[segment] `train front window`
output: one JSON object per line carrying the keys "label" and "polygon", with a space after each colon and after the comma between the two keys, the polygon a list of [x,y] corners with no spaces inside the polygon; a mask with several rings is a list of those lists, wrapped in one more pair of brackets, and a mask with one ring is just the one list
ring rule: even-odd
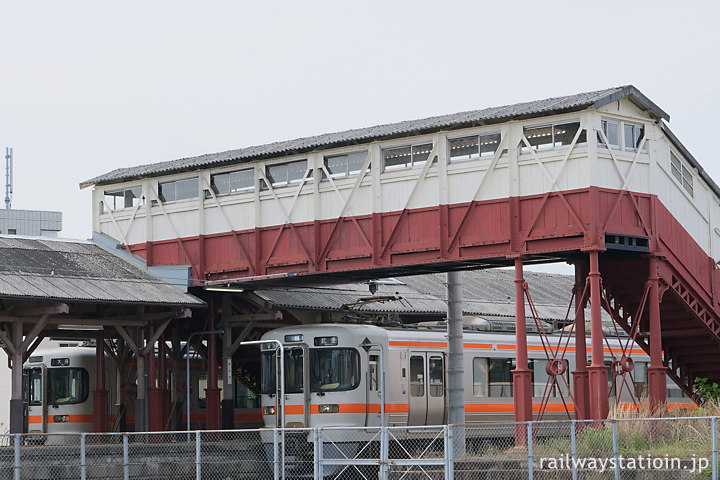
{"label": "train front window", "polygon": [[294,348],[285,351],[285,393],[302,393],[303,389],[303,350],[299,348]]}
{"label": "train front window", "polygon": [[266,351],[261,353],[261,394],[274,395],[276,392],[277,387],[276,380],[276,360],[274,352]]}
{"label": "train front window", "polygon": [[89,393],[89,376],[87,370],[83,368],[57,368],[53,369],[48,369],[48,403],[52,405],[69,404],[76,404],[81,403],[87,400]]}
{"label": "train front window", "polygon": [[[301,393],[303,390],[303,349],[295,348],[285,351],[284,360],[285,388],[285,393]],[[276,360],[274,351],[270,352],[267,351],[262,353],[261,370],[261,394],[276,394]]]}
{"label": "train front window", "polygon": [[310,350],[310,392],[346,391],[356,388],[359,383],[360,362],[358,353],[355,349],[347,348],[322,348]]}

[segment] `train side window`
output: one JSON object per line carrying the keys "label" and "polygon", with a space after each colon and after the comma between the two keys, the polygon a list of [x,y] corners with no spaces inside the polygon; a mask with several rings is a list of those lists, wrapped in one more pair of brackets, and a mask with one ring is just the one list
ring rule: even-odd
{"label": "train side window", "polygon": [[234,404],[235,408],[259,408],[259,400],[257,396],[247,385],[244,380],[237,379],[234,382]]}
{"label": "train side window", "polygon": [[378,391],[378,362],[379,358],[378,355],[369,355],[369,390],[374,391]]}
{"label": "train side window", "polygon": [[635,387],[638,397],[644,397],[648,396],[647,371],[647,362],[635,362],[633,369],[633,378],[635,385]]}
{"label": "train side window", "polygon": [[[545,359],[535,359],[530,361],[533,374],[533,397],[542,397],[546,392],[546,387],[548,383],[549,376],[546,370],[546,366],[549,362]],[[569,380],[569,365],[566,359],[562,361],[565,363],[565,373],[563,374],[564,380],[558,376],[557,382],[552,384],[548,391],[550,397],[561,397],[561,392],[563,398],[569,398],[569,393],[567,387]]]}
{"label": "train side window", "polygon": [[429,366],[429,393],[431,397],[442,397],[444,394],[444,373],[443,358],[440,356],[430,356],[428,360]]}
{"label": "train side window", "polygon": [[609,395],[614,397],[617,396],[617,384],[616,380],[617,378],[610,367],[612,366],[612,361],[605,360],[604,364],[608,369],[608,385]]}
{"label": "train side window", "polygon": [[513,397],[512,373],[511,375],[513,360],[505,358],[490,358],[488,368],[488,379],[489,393],[491,397]]}
{"label": "train side window", "polygon": [[672,381],[667,384],[667,398],[688,398],[686,394]]}
{"label": "train side window", "polygon": [[486,397],[488,393],[488,386],[487,377],[488,373],[487,358],[474,357],[473,360],[473,396],[478,397]]}
{"label": "train side window", "polygon": [[[198,386],[197,390],[198,400],[198,408],[206,408],[206,389],[208,389],[207,374],[198,376]],[[218,378],[217,382],[218,384],[218,388],[222,391],[223,382],[221,378]]]}
{"label": "train side window", "polygon": [[420,356],[411,356],[410,361],[410,392],[412,397],[423,397],[425,388],[424,387],[425,376],[424,371],[424,357]]}

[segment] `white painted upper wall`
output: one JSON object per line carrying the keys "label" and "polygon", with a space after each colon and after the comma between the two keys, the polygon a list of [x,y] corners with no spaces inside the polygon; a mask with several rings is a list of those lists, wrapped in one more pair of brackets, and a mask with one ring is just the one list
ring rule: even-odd
{"label": "white painted upper wall", "polygon": [[[134,244],[280,225],[290,222],[297,223],[384,212],[486,200],[595,186],[655,194],[710,256],[717,260],[720,249],[720,201],[664,134],[659,124],[625,98],[602,108],[500,124],[383,141],[310,153],[122,183],[93,187],[93,228],[126,244]],[[587,142],[531,151],[522,148],[525,128],[578,122],[586,132]],[[495,154],[467,161],[449,161],[450,141],[464,136],[500,134],[500,144]],[[436,157],[436,163],[383,171],[383,151],[392,148],[432,144],[431,158]],[[242,170],[253,169],[254,187],[238,193],[217,196],[209,194],[212,175]],[[323,179],[328,170],[324,165],[325,157],[360,152],[370,168],[365,174]],[[271,188],[260,188],[268,167],[300,160],[306,161],[305,180]],[[197,198],[162,203],[158,201],[158,183],[181,180],[199,177]],[[131,187],[141,187],[144,199],[135,206],[102,213],[100,206],[106,192]],[[598,144],[597,137],[604,119],[619,126],[619,146],[613,149]],[[645,139],[641,151],[624,147],[624,125],[643,126]],[[671,152],[680,160],[692,178],[692,195],[675,176],[671,168]]]}

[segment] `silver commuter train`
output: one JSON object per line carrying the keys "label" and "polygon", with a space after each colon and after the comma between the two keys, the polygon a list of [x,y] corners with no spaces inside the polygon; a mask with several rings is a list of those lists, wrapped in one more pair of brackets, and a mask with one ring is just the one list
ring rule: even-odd
{"label": "silver commuter train", "polygon": [[[442,425],[448,422],[446,387],[447,338],[445,331],[424,328],[386,328],[369,325],[341,324],[311,324],[279,328],[263,335],[262,341],[275,340],[284,345],[284,426],[290,428],[308,428],[330,426],[381,426],[380,356],[382,351],[385,374],[386,393],[384,413],[386,426]],[[513,420],[512,370],[514,366],[515,334],[465,331],[463,336],[464,356],[464,396],[466,423]],[[261,404],[265,427],[281,427],[276,344],[262,344]],[[575,370],[574,337],[571,337],[564,360],[567,366],[564,378],[552,386],[543,419],[567,419],[563,397],[572,414],[574,407],[568,389],[572,390],[571,372]],[[548,361],[539,335],[531,333],[528,337],[529,368],[533,371],[533,413],[539,412],[548,377],[545,367]],[[647,392],[646,368],[649,358],[638,346],[632,346],[635,386],[641,399]],[[693,405],[670,380],[668,390],[670,407],[689,407]],[[608,387],[620,393],[620,403],[630,406],[633,396],[610,374]],[[607,365],[612,363],[612,354],[621,357],[621,343],[609,338],[604,354]],[[553,347],[557,347],[559,334],[549,335]]]}
{"label": "silver commuter train", "polygon": [[[25,419],[25,431],[34,434],[52,434],[92,432],[94,418],[93,395],[96,385],[96,346],[75,342],[48,342],[40,346],[23,366],[23,393],[26,404]],[[135,383],[123,385],[118,380],[117,370],[107,355],[105,361],[109,419],[108,431],[134,431],[134,401],[136,394]],[[205,389],[207,385],[207,364],[198,358],[190,358],[191,428],[204,428],[206,414],[205,401]],[[261,426],[261,421],[258,398],[241,381],[233,382],[235,406],[234,416],[236,428],[255,428]],[[177,377],[174,382],[170,361],[167,376],[171,400],[185,401],[185,359],[176,369]],[[184,403],[181,411],[169,411],[176,417],[180,430],[186,425],[187,419]],[[135,363],[127,364],[131,378],[135,377]],[[125,411],[124,423],[116,414]],[[222,388],[222,374],[218,380]]]}

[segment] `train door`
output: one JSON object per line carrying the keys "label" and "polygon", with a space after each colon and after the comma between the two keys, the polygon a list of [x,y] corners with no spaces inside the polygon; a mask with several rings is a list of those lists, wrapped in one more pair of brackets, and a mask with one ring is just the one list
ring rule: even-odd
{"label": "train door", "polygon": [[285,348],[285,419],[286,425],[292,428],[297,427],[309,427],[310,410],[309,359],[309,350],[306,344],[299,345]]}
{"label": "train door", "polygon": [[445,417],[444,360],[442,353],[410,352],[409,378],[410,384],[408,403],[408,425],[439,425],[444,423]]}
{"label": "train door", "polygon": [[32,433],[47,433],[47,418],[48,414],[47,395],[47,369],[45,364],[30,364],[24,368],[24,396],[26,400],[25,413],[25,431]]}
{"label": "train door", "polygon": [[428,394],[427,398],[428,404],[426,423],[429,425],[441,425],[445,423],[446,419],[445,384],[445,377],[444,356],[440,353],[427,353],[428,387]]}
{"label": "train door", "polygon": [[381,425],[381,420],[378,416],[381,411],[380,405],[382,401],[382,395],[381,390],[383,387],[381,384],[381,376],[379,366],[380,351],[373,347],[368,353],[367,377],[366,388],[366,413],[365,426],[374,426]]}

